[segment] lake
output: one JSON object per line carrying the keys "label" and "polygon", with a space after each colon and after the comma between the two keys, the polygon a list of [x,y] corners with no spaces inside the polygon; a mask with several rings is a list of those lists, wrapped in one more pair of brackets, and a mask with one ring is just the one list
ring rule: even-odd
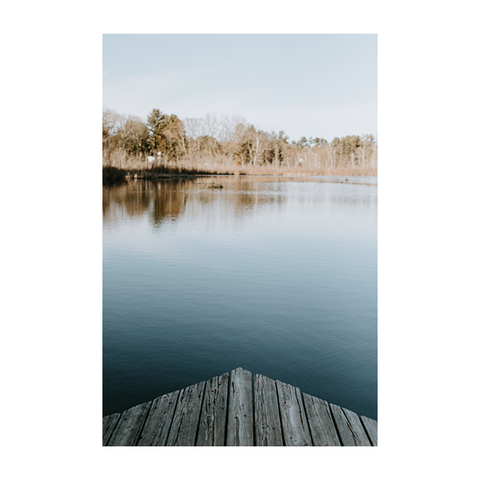
{"label": "lake", "polygon": [[137,180],[120,187],[103,188],[103,415],[117,412],[239,367],[294,385],[302,391],[377,420],[377,177],[337,177],[315,176],[213,176],[182,180],[167,179],[156,182]]}

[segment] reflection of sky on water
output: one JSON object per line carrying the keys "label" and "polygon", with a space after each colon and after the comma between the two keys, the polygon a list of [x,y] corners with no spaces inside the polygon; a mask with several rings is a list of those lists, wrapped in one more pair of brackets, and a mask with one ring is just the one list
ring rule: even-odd
{"label": "reflection of sky on water", "polygon": [[[317,177],[302,177],[301,181],[278,177],[239,177],[207,177],[190,180],[151,182],[131,182],[126,186],[104,191],[104,372],[106,412],[116,411],[240,366],[299,386],[302,390],[376,419],[376,238],[377,186],[319,182]],[[212,182],[225,188],[208,188]]]}

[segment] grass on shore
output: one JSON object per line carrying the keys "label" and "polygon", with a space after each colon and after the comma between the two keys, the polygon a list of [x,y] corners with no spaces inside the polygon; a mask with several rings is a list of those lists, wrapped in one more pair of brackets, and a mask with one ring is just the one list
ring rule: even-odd
{"label": "grass on shore", "polygon": [[103,166],[103,185],[118,185],[131,178],[143,178],[154,179],[160,177],[193,176],[198,175],[324,175],[373,176],[377,175],[377,169],[373,167],[350,166],[331,169],[324,167],[306,166],[281,166],[277,167],[269,165],[254,166],[250,165],[245,166],[234,164],[227,165],[219,162],[206,162],[202,166],[199,161],[195,166],[187,162],[180,162],[164,164],[147,164],[143,161],[136,161],[126,162],[122,161],[115,166],[111,164]]}

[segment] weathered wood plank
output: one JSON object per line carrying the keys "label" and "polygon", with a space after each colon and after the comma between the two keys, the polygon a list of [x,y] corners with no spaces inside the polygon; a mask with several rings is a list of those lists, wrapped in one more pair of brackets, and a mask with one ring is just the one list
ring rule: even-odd
{"label": "weathered wood plank", "polygon": [[253,420],[252,376],[251,372],[241,368],[237,368],[231,372],[230,381],[228,414],[227,427],[227,446],[254,446]]}
{"label": "weathered wood plank", "polygon": [[258,446],[283,446],[283,443],[277,393],[275,383],[273,379],[257,374],[254,379],[254,398],[255,420],[255,444]]}
{"label": "weathered wood plank", "polygon": [[170,429],[180,391],[178,389],[177,391],[163,395],[154,399],[138,441],[136,445],[143,446],[164,446]]}
{"label": "weathered wood plank", "polygon": [[377,421],[357,414],[351,411],[307,394],[301,394],[299,388],[256,374],[252,390],[252,373],[241,368],[231,371],[230,380],[227,373],[184,389],[161,396],[150,402],[135,406],[121,413],[117,413],[103,417],[103,444],[108,446],[159,445],[211,446],[224,445],[241,446],[246,445],[253,446],[281,445],[292,446],[302,445],[329,446],[337,445],[348,446],[377,446]]}
{"label": "weathered wood plank", "polygon": [[150,401],[131,408],[123,412],[117,423],[107,444],[109,446],[135,446],[143,426],[146,417],[150,409],[152,402]]}
{"label": "weathered wood plank", "polygon": [[198,427],[201,407],[205,386],[205,381],[204,381],[181,390],[170,430],[166,442],[166,446],[194,446]]}
{"label": "weathered wood plank", "polygon": [[121,414],[119,413],[115,413],[110,415],[103,417],[103,445],[104,447],[107,443],[109,438]]}
{"label": "weathered wood plank", "polygon": [[312,440],[310,434],[300,390],[297,388],[277,380],[276,383],[282,427],[284,442],[286,446],[307,446],[312,445]]}
{"label": "weathered wood plank", "polygon": [[357,414],[349,410],[330,403],[331,412],[337,428],[342,446],[372,446]]}
{"label": "weathered wood plank", "polygon": [[371,443],[374,446],[378,446],[377,421],[361,415],[360,419],[363,425]]}
{"label": "weathered wood plank", "polygon": [[303,393],[305,407],[307,419],[310,429],[314,446],[341,446],[341,444],[329,408],[328,403],[316,397]]}
{"label": "weathered wood plank", "polygon": [[227,407],[228,387],[229,377],[228,372],[207,381],[202,407],[198,432],[196,442],[196,446],[224,446],[225,442],[227,413]]}

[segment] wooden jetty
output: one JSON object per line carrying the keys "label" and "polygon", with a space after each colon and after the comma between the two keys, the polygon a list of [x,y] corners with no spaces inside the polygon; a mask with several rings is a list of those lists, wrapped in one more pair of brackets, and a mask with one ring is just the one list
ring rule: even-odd
{"label": "wooden jetty", "polygon": [[377,446],[377,421],[363,416],[359,416],[353,412],[302,392],[298,388],[257,374],[252,380],[252,373],[240,367],[232,371],[177,391],[163,395],[153,400],[133,407],[121,413],[111,414],[103,418],[103,446]]}

